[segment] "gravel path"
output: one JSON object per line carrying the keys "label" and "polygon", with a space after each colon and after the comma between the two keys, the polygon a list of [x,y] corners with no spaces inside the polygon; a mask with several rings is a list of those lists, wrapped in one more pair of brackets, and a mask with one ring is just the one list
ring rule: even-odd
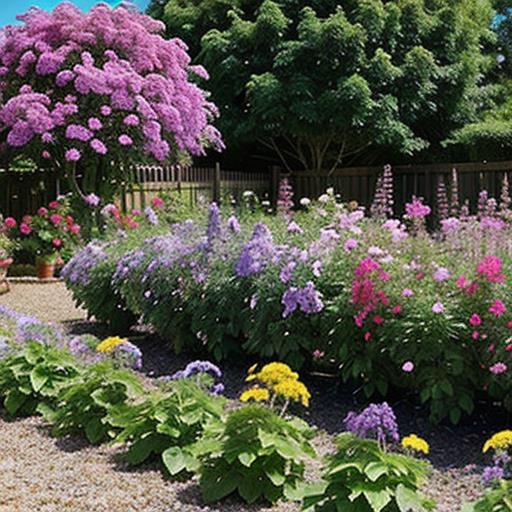
{"label": "gravel path", "polygon": [[[137,512],[201,512],[212,511],[227,512],[258,511],[289,512],[299,510],[294,504],[280,504],[272,508],[259,506],[249,507],[236,501],[226,501],[216,508],[202,506],[196,482],[173,482],[164,478],[155,463],[136,470],[122,466],[113,447],[89,447],[79,439],[55,440],[50,437],[41,419],[31,418],[9,423],[0,418],[0,512],[56,512],[60,511]],[[482,464],[479,454],[482,443],[493,431],[510,426],[510,419],[498,411],[482,407],[471,418],[455,428],[448,426],[432,426],[426,419],[425,412],[406,397],[397,396],[389,399],[397,414],[402,434],[415,432],[425,437],[431,444],[431,461],[435,467],[426,492],[438,502],[438,512],[458,512],[463,502],[477,497],[482,491],[478,466]],[[83,311],[74,307],[72,300],[62,283],[42,284],[21,284],[15,283],[10,293],[0,297],[0,303],[47,320],[63,322],[72,333],[93,332],[105,336],[108,332],[105,326],[87,322]],[[349,410],[360,406],[357,391],[328,380],[306,377],[306,382],[312,393],[311,407],[302,416],[328,434],[321,434],[315,442],[320,453],[327,453],[332,447],[332,434],[340,431],[342,419]],[[150,333],[137,331],[129,338],[139,345],[144,354],[144,371],[151,376],[168,374],[180,369],[195,356],[188,354],[174,355],[162,340]],[[245,370],[252,361],[241,361],[236,364],[224,365],[224,381],[230,397],[237,396],[243,386]]]}

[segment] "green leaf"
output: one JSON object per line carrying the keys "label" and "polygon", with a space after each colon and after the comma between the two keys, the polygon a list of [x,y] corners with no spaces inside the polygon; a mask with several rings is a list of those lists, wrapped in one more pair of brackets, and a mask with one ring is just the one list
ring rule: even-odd
{"label": "green leaf", "polygon": [[39,392],[49,380],[50,376],[47,368],[43,366],[38,365],[32,370],[30,374],[30,378],[31,384],[35,392]]}
{"label": "green leaf", "polygon": [[390,492],[385,489],[380,491],[374,491],[366,490],[362,492],[374,512],[379,512],[384,509],[391,500]]}
{"label": "green leaf", "polygon": [[379,477],[387,473],[388,469],[387,465],[381,462],[371,462],[364,470],[364,472],[373,483],[380,478]]}
{"label": "green leaf", "polygon": [[250,452],[244,452],[238,455],[238,459],[240,463],[247,467],[250,467],[257,457],[254,453]]}
{"label": "green leaf", "polygon": [[95,444],[99,442],[105,434],[105,427],[101,421],[98,417],[93,417],[85,426],[85,434],[87,438],[91,444]]}
{"label": "green leaf", "polygon": [[264,484],[265,483],[247,474],[247,477],[242,479],[238,486],[238,490],[241,496],[247,503],[251,504],[255,502],[259,497],[262,493]]}
{"label": "green leaf", "polygon": [[162,452],[162,460],[164,465],[172,476],[177,475],[186,468],[187,464],[187,459],[183,452],[181,448],[177,447],[171,447]]}
{"label": "green leaf", "polygon": [[6,396],[4,400],[4,406],[8,413],[12,415],[16,414],[18,410],[22,407],[26,400],[27,396],[17,390],[11,390]]}
{"label": "green leaf", "polygon": [[402,484],[399,484],[396,490],[395,495],[396,502],[400,512],[424,512],[425,510],[422,504],[422,500],[415,491],[406,487]]}

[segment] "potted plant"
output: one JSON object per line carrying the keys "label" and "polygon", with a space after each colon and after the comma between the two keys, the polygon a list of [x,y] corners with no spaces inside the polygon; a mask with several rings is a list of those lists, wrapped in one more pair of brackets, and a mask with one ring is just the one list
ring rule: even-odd
{"label": "potted plant", "polygon": [[61,260],[61,255],[68,253],[79,241],[80,227],[69,213],[69,208],[65,198],[50,202],[48,206],[39,208],[35,216],[25,215],[18,226],[11,226],[11,231],[15,231],[21,249],[35,256],[36,274],[39,279],[53,278],[57,262]]}
{"label": "potted plant", "polygon": [[7,274],[9,266],[13,263],[12,254],[14,244],[8,236],[7,233],[8,228],[5,226],[4,222],[0,222],[0,295],[10,290],[7,280]]}

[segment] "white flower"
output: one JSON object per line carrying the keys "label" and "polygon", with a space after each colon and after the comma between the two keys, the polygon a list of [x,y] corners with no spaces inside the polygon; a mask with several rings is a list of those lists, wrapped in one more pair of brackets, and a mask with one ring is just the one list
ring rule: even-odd
{"label": "white flower", "polygon": [[270,201],[266,200],[262,200],[264,201],[261,201],[261,205],[264,207],[269,207],[270,205]]}
{"label": "white flower", "polygon": [[329,195],[325,194],[322,194],[318,199],[318,201],[322,203],[326,203],[329,202],[330,198]]}
{"label": "white flower", "polygon": [[330,196],[334,196],[334,188],[332,187],[330,187],[326,189],[326,194]]}
{"label": "white flower", "polygon": [[250,197],[254,195],[254,192],[250,190],[247,190],[243,192],[243,197],[246,198]]}
{"label": "white flower", "polygon": [[304,197],[300,199],[300,203],[301,205],[306,207],[310,205],[311,204],[311,200],[309,198],[305,197]]}

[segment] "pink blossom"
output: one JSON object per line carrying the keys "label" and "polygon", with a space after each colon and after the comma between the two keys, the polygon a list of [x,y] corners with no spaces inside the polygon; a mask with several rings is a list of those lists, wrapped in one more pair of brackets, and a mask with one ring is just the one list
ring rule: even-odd
{"label": "pink blossom", "polygon": [[496,375],[502,374],[508,370],[508,368],[506,364],[502,362],[498,362],[489,368],[490,372]]}
{"label": "pink blossom", "polygon": [[465,289],[467,285],[468,284],[465,276],[461,275],[462,276],[459,276],[455,282],[457,288],[461,289]]}
{"label": "pink blossom", "polygon": [[72,234],[77,235],[79,234],[81,229],[80,225],[76,224],[72,224],[69,228],[69,230]]}
{"label": "pink blossom", "polygon": [[493,303],[489,308],[489,312],[496,316],[497,317],[501,316],[505,313],[506,309],[506,308],[504,304],[501,300],[497,299]]}
{"label": "pink blossom", "polygon": [[325,353],[319,349],[315,349],[312,354],[314,359],[320,359],[324,357]]}
{"label": "pink blossom", "polygon": [[56,238],[52,240],[52,243],[54,247],[59,248],[62,246],[62,240],[57,238]]}
{"label": "pink blossom", "polygon": [[472,339],[475,340],[479,339],[480,337],[480,333],[477,331],[473,331],[472,335]]}
{"label": "pink blossom", "polygon": [[406,218],[413,219],[422,219],[431,214],[431,208],[428,206],[423,204],[423,199],[413,196],[412,201],[405,205],[406,214]]}
{"label": "pink blossom", "polygon": [[42,158],[47,160],[51,158],[51,157],[50,153],[46,150],[44,150],[41,152],[41,156]]}
{"label": "pink blossom", "polygon": [[160,197],[156,196],[152,199],[152,206],[155,208],[159,208],[163,207],[165,203],[164,202]]}
{"label": "pink blossom", "polygon": [[378,315],[377,315],[373,317],[372,321],[377,325],[382,325],[384,322],[384,318],[382,316]]}
{"label": "pink blossom", "polygon": [[13,229],[16,228],[17,224],[16,220],[12,217],[6,217],[4,221],[4,225],[9,229]]}
{"label": "pink blossom", "polygon": [[48,213],[48,212],[47,208],[43,207],[40,207],[37,211],[37,215],[41,217],[45,217]]}
{"label": "pink blossom", "polygon": [[469,324],[474,327],[476,326],[480,326],[482,322],[481,318],[478,314],[474,313],[475,314],[472,314],[469,320]]}
{"label": "pink blossom", "polygon": [[75,162],[81,159],[81,155],[80,151],[75,148],[71,148],[65,152],[65,159],[68,161]]}
{"label": "pink blossom", "polygon": [[500,258],[495,256],[487,256],[481,260],[477,267],[477,273],[478,273],[486,277],[489,282],[494,283],[500,283],[504,281],[505,277],[502,273],[502,262]]}
{"label": "pink blossom", "polygon": [[434,280],[438,282],[442,282],[447,280],[450,278],[450,274],[449,270],[443,267],[439,267],[434,273],[433,276]]}
{"label": "pink blossom", "polygon": [[411,373],[414,369],[415,367],[414,363],[411,361],[406,361],[402,366],[402,370],[407,373]]}
{"label": "pink blossom", "polygon": [[369,341],[371,337],[371,333],[367,331],[364,335],[364,339],[365,341]]}
{"label": "pink blossom", "polygon": [[434,304],[432,307],[432,311],[437,314],[443,313],[445,310],[445,309],[444,305],[440,302],[439,301],[435,303]]}
{"label": "pink blossom", "polygon": [[90,143],[90,146],[97,154],[104,155],[108,152],[106,145],[100,140],[98,139],[92,139]]}
{"label": "pink blossom", "polygon": [[358,245],[358,241],[354,239],[348,239],[344,244],[344,250],[347,252],[349,252],[356,248]]}
{"label": "pink blossom", "polygon": [[402,306],[399,304],[392,308],[392,313],[396,315],[400,314],[402,311]]}
{"label": "pink blossom", "polygon": [[92,117],[88,119],[88,126],[90,130],[96,131],[101,130],[101,129],[103,126],[102,122],[97,118],[96,117]]}
{"label": "pink blossom", "polygon": [[402,296],[408,298],[413,296],[414,294],[413,290],[409,288],[404,288],[402,292]]}
{"label": "pink blossom", "polygon": [[32,228],[26,223],[21,223],[20,226],[20,232],[24,235],[28,235],[32,232]]}
{"label": "pink blossom", "polygon": [[124,146],[128,146],[133,144],[133,142],[132,138],[125,134],[121,134],[118,138],[118,142],[122,145]]}
{"label": "pink blossom", "polygon": [[54,200],[50,202],[48,206],[49,206],[50,209],[55,209],[59,208],[60,204],[58,201]]}
{"label": "pink blossom", "polygon": [[102,115],[106,117],[110,115],[112,111],[111,107],[107,105],[103,105],[100,107],[100,111]]}
{"label": "pink blossom", "polygon": [[62,220],[62,216],[58,214],[54,214],[50,215],[50,221],[56,226],[60,224]]}

